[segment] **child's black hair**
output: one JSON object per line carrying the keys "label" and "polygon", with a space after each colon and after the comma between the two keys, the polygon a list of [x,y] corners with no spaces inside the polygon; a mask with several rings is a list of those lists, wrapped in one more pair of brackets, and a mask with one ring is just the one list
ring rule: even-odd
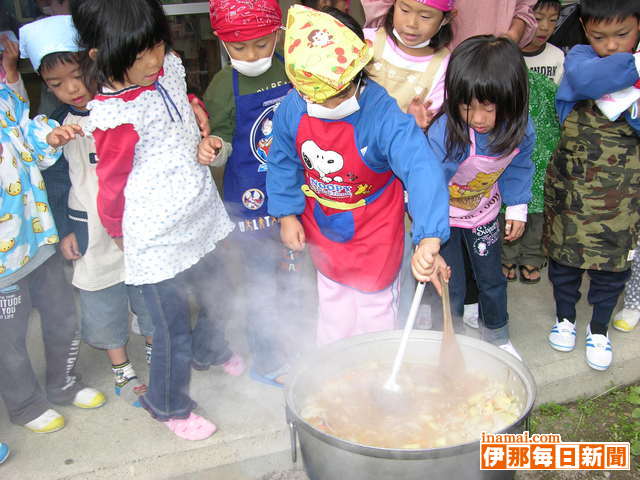
{"label": "child's black hair", "polygon": [[70,4],[72,17],[79,35],[78,44],[89,52],[96,48],[95,60],[83,66],[89,80],[95,80],[98,86],[108,85],[110,81],[124,82],[126,72],[134,63],[138,54],[164,41],[167,49],[172,45],[168,21],[158,0],[71,0]]}
{"label": "child's black hair", "polygon": [[623,21],[627,18],[633,16],[640,22],[640,0],[582,0],[580,8],[580,18],[584,26],[591,22],[602,22],[609,23],[615,21]]}
{"label": "child's black hair", "polygon": [[360,25],[353,17],[348,14],[341,11],[333,7],[326,7],[322,9],[323,13],[330,15],[335,18],[351,30],[363,41],[365,41],[364,33]]}
{"label": "child's black hair", "polygon": [[302,5],[310,8],[317,9],[317,8],[319,1],[317,0],[300,0],[300,4],[302,4]]}
{"label": "child's black hair", "polygon": [[41,60],[40,65],[38,69],[38,74],[42,75],[46,71],[56,67],[59,64],[65,64],[74,63],[80,65],[80,52],[66,52],[56,52],[45,55]]}
{"label": "child's black hair", "polygon": [[[56,52],[45,55],[42,59],[38,69],[38,73],[41,77],[47,74],[45,73],[60,64],[76,64],[84,74],[83,67],[89,60],[86,51],[74,52]],[[95,82],[93,82],[84,75],[83,75],[83,80],[88,91],[93,95],[97,90]]]}
{"label": "child's black hair", "polygon": [[518,46],[508,38],[483,35],[469,38],[460,44],[451,55],[445,78],[445,96],[443,107],[435,118],[447,114],[447,149],[453,159],[460,160],[467,146],[471,143],[467,118],[463,117],[460,111],[460,105],[469,105],[475,99],[480,102],[488,102],[496,105],[496,119],[494,128],[490,133],[490,152],[495,155],[506,155],[513,151],[521,142],[526,132],[528,121],[528,100],[529,96],[527,68]]}
{"label": "child's black hair", "polygon": [[560,0],[538,0],[534,7],[533,8],[534,11],[544,8],[549,7],[555,8],[559,12],[561,10],[562,6]]}
{"label": "child's black hair", "polygon": [[[445,47],[453,40],[453,31],[451,23],[451,12],[444,12],[444,19],[449,21],[438,30],[430,40],[429,46],[435,50]],[[395,1],[386,14],[384,22],[384,27],[385,31],[395,44],[397,45],[398,41],[393,32],[393,20],[395,9]]]}
{"label": "child's black hair", "polygon": [[[333,7],[324,7],[322,12],[330,15],[335,18],[356,34],[360,40],[365,41],[364,33],[360,25],[352,16]],[[357,83],[358,82],[364,80],[368,77],[364,67],[354,78],[352,81]]]}

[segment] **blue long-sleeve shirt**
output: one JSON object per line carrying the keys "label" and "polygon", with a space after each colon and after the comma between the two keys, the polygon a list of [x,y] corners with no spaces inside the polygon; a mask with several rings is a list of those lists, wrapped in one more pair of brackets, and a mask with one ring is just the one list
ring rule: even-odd
{"label": "blue long-sleeve shirt", "polygon": [[[358,99],[360,110],[338,121],[349,122],[354,126],[356,146],[367,166],[377,172],[392,171],[403,183],[409,195],[409,211],[413,220],[413,239],[416,244],[423,238],[440,238],[443,243],[449,236],[448,205],[448,193],[441,163],[427,153],[427,143],[423,133],[416,124],[413,117],[402,112],[395,101],[381,86],[369,80]],[[268,157],[267,185],[268,207],[269,213],[276,217],[301,214],[305,207],[305,197],[300,188],[305,182],[303,165],[296,152],[296,136],[301,117],[307,113],[306,103],[296,91],[292,90],[279,106],[274,117],[274,139]]]}
{"label": "blue long-sleeve shirt", "polygon": [[[525,135],[518,146],[519,152],[498,179],[498,184],[503,201],[508,206],[526,204],[531,200],[531,187],[535,168],[531,160],[531,156],[535,145],[535,130],[530,117]],[[456,159],[449,156],[446,147],[446,116],[442,115],[431,125],[428,131],[428,154],[443,164],[446,182],[450,181],[457,171],[461,163],[469,156],[470,146],[466,147],[462,155]],[[476,146],[476,155],[496,156],[490,150],[490,134],[479,134],[474,131]]]}
{"label": "blue long-sleeve shirt", "polygon": [[[618,53],[601,58],[590,45],[577,45],[569,51],[565,59],[564,68],[565,72],[556,96],[556,105],[561,125],[579,100],[598,99],[606,94],[615,92],[633,85],[639,80],[638,65],[633,54],[629,53]],[[640,118],[632,119],[628,110],[623,116],[636,131],[640,131]]]}

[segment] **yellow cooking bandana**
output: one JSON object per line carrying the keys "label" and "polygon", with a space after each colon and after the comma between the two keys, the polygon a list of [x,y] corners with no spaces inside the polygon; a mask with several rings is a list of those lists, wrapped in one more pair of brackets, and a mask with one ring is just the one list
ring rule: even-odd
{"label": "yellow cooking bandana", "polygon": [[312,102],[320,103],[344,90],[350,82],[371,60],[373,53],[370,41],[364,42],[351,30],[331,15],[300,5],[294,5],[289,9],[288,14],[285,39],[285,56],[286,74],[298,92]]}

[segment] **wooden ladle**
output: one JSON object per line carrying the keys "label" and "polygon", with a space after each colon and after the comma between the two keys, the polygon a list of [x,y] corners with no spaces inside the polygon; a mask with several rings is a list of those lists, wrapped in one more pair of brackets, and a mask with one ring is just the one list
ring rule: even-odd
{"label": "wooden ladle", "polygon": [[442,293],[443,315],[444,319],[443,324],[443,334],[440,352],[440,370],[444,375],[450,379],[460,379],[464,376],[465,370],[464,359],[455,335],[451,310],[448,284],[441,272],[440,274],[440,281],[442,289]]}

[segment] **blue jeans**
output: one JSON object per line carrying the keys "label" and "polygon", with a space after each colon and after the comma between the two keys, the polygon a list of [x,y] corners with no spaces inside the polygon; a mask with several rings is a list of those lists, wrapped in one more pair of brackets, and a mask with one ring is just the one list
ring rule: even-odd
{"label": "blue jeans", "polygon": [[146,306],[154,322],[153,345],[153,353],[149,376],[148,390],[140,399],[141,403],[150,414],[159,421],[187,418],[197,404],[189,397],[192,351],[192,337],[188,302],[186,289],[187,273],[196,266],[169,279],[155,284],[147,284],[141,286]]}
{"label": "blue jeans", "polygon": [[129,339],[129,307],[137,315],[141,331],[144,336],[152,336],[153,332],[152,320],[145,306],[144,300],[139,287],[119,283],[109,287],[94,291],[78,289],[81,309],[81,334],[84,341],[95,348],[104,349],[115,349],[125,346]]}
{"label": "blue jeans", "polygon": [[449,284],[453,320],[457,331],[462,331],[462,318],[464,310],[464,302],[467,286],[464,259],[464,249],[468,253],[470,265],[479,291],[479,304],[480,316],[483,320],[481,331],[483,339],[498,346],[509,341],[507,303],[507,282],[501,270],[502,239],[499,224],[497,219],[487,224],[471,229],[452,227],[450,239],[441,247],[441,254],[452,270],[452,274]]}

